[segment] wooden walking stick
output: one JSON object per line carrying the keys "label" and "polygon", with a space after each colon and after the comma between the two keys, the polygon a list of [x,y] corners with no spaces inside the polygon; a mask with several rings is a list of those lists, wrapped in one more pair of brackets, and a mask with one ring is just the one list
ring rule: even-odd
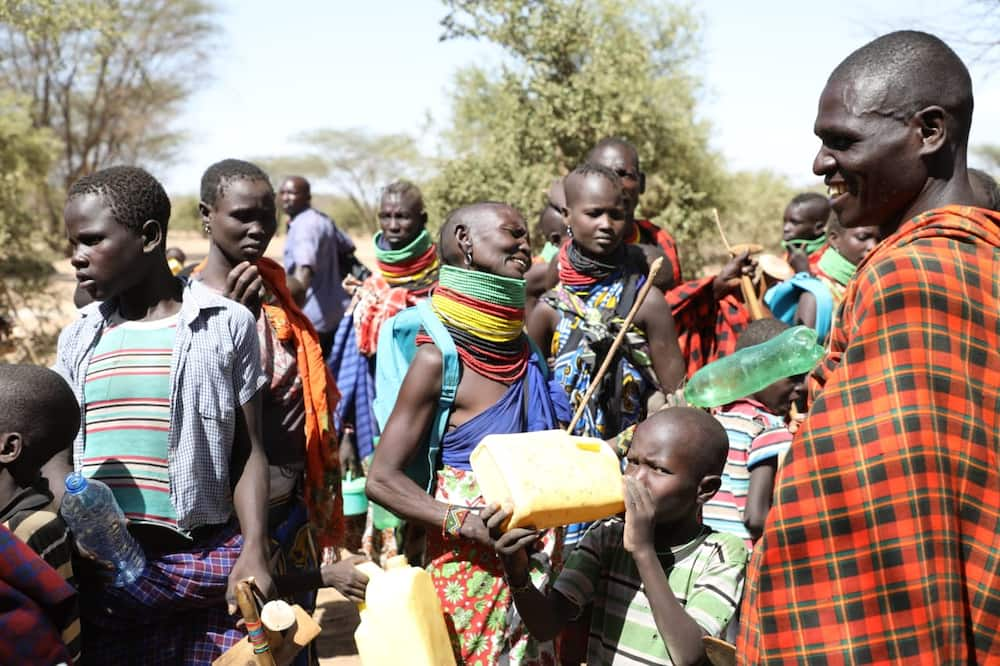
{"label": "wooden walking stick", "polygon": [[[740,278],[742,292],[753,320],[764,318],[765,316],[751,279],[749,276],[741,273]],[[723,230],[717,209],[713,208],[712,211],[716,225],[724,244],[729,252],[735,256],[733,247],[729,242]]]}
{"label": "wooden walking stick", "polygon": [[615,338],[602,364],[591,382],[566,431],[568,434],[572,434],[574,428],[586,409],[589,401],[603,377],[609,368],[615,354],[622,343],[634,318],[652,286],[653,282],[663,263],[663,257],[659,257],[651,265],[645,282],[638,293],[636,299],[627,315],[621,328]]}

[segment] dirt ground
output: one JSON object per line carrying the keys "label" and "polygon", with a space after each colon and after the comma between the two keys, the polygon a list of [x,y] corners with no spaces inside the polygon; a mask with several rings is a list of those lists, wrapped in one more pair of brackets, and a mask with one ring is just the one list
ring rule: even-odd
{"label": "dirt ground", "polygon": [[360,666],[361,662],[354,643],[353,634],[360,620],[356,606],[338,593],[334,588],[320,589],[316,611],[314,615],[322,630],[317,640],[317,651],[321,666]]}

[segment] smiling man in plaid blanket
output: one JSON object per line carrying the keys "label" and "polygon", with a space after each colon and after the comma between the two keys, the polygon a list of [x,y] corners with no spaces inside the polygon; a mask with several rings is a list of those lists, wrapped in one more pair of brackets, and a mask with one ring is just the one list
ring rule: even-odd
{"label": "smiling man in plaid blanket", "polygon": [[832,334],[831,349],[813,377],[816,401],[787,458],[775,502],[749,571],[739,650],[741,663],[887,663],[980,664],[1000,660],[1000,482],[997,463],[1000,434],[1000,330],[997,274],[1000,269],[1000,216],[976,207],[966,171],[966,151],[973,104],[970,76],[962,62],[943,42],[925,33],[901,32],[885,35],[853,53],[832,74],[820,99],[815,131],[822,142],[813,170],[825,178],[834,210],[845,228],[878,223],[887,238],[863,260],[846,292],[839,326]]}

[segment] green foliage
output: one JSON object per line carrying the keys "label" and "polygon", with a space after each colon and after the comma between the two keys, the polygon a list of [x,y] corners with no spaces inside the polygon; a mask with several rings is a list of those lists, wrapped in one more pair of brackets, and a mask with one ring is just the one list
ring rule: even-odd
{"label": "green foliage", "polygon": [[1000,171],[1000,145],[983,145],[975,148],[974,151],[977,155],[987,161],[989,165],[987,171],[993,172]]}
{"label": "green foliage", "polygon": [[57,144],[49,130],[34,128],[25,101],[8,93],[0,94],[0,265],[4,273],[8,272],[15,258],[33,252],[33,245],[38,239],[38,227],[33,205],[38,201],[37,183],[46,179],[48,170],[57,150]]}
{"label": "green foliage", "polygon": [[[736,172],[728,177],[722,202],[721,222],[730,243],[758,243],[773,251],[779,251],[782,234],[782,222],[784,210],[792,198],[801,191],[792,187],[786,177],[765,170]],[[702,249],[703,253],[710,254],[713,247],[717,249],[713,259],[723,259],[724,252],[713,223],[714,236],[706,236]]]}
{"label": "green foliage", "polygon": [[69,3],[56,0],[0,0],[0,89],[12,90],[31,100],[30,113],[33,126],[50,128],[61,145],[51,175],[48,212],[49,234],[57,234],[61,191],[81,176],[116,163],[153,164],[171,159],[184,136],[169,125],[194,87],[205,80],[206,45],[210,43],[212,5],[202,0],[77,0]]}
{"label": "green foliage", "polygon": [[[667,224],[684,246],[700,236],[709,220],[704,211],[720,204],[724,177],[707,145],[707,127],[695,119],[697,83],[690,70],[698,54],[698,22],[690,10],[660,3],[613,0],[448,0],[443,39],[472,38],[492,42],[504,52],[502,64],[494,70],[472,65],[456,75],[452,127],[444,136],[452,158],[443,164],[428,187],[427,198],[434,219],[460,205],[482,199],[503,200],[517,205],[530,219],[542,208],[542,195],[552,177],[562,175],[579,163],[598,140],[611,135],[626,137],[638,147],[649,182],[640,213]],[[698,265],[698,258],[685,256],[685,265]]]}

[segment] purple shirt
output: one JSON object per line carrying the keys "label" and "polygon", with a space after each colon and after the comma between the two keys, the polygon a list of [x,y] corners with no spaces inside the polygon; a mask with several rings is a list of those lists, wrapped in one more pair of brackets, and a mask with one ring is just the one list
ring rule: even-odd
{"label": "purple shirt", "polygon": [[350,299],[342,287],[340,257],[354,252],[355,247],[352,241],[338,229],[330,218],[313,208],[308,208],[296,216],[290,223],[284,251],[284,268],[288,274],[293,274],[298,266],[310,266],[314,273],[312,281],[306,293],[306,300],[303,310],[319,333],[335,331]]}

